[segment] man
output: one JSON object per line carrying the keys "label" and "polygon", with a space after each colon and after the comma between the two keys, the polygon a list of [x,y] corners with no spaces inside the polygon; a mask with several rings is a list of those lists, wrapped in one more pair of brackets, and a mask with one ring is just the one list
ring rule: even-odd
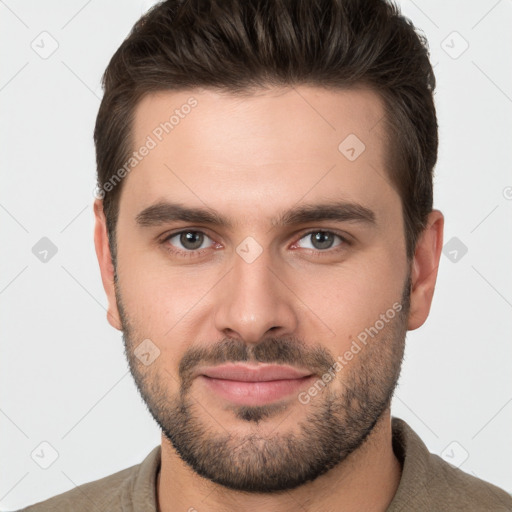
{"label": "man", "polygon": [[104,76],[105,91],[95,129],[99,191],[95,206],[95,246],[109,303],[108,322],[123,333],[127,358],[139,390],[162,433],[162,441],[141,464],[37,504],[25,510],[256,511],[328,510],[353,511],[512,510],[512,498],[501,489],[458,470],[431,454],[407,423],[390,415],[390,403],[400,372],[406,333],[424,324],[431,306],[443,238],[443,214],[433,209],[432,176],[437,154],[437,126],[433,95],[435,82],[425,43],[396,8],[382,0],[296,1],[230,0],[160,3],[141,19],[113,57]]}

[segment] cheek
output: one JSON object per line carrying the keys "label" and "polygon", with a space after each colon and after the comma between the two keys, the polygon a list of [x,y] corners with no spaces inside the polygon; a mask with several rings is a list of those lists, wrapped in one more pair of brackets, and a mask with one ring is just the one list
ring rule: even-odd
{"label": "cheek", "polygon": [[219,278],[219,269],[213,266],[200,268],[190,266],[171,267],[162,255],[156,256],[148,251],[132,252],[128,257],[120,258],[118,274],[124,309],[137,338],[134,343],[139,339],[149,338],[156,342],[163,354],[175,360],[198,335],[198,331],[208,318],[204,299],[211,292]]}
{"label": "cheek", "polygon": [[[324,343],[331,345],[329,349],[337,353],[343,352],[351,343],[350,339],[366,328],[373,325],[388,309],[401,300],[405,277],[403,264],[393,258],[381,248],[369,252],[365,255],[337,267],[319,267],[313,272],[309,272],[303,277],[296,275],[288,277],[290,286],[309,310],[307,314],[316,317],[314,324],[325,330]],[[313,335],[308,333],[309,338]],[[329,342],[331,336],[333,341]]]}

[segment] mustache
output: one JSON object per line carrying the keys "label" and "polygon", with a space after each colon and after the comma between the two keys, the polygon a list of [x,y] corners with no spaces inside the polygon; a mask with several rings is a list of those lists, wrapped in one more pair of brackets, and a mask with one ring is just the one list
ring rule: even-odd
{"label": "mustache", "polygon": [[335,363],[335,359],[331,353],[320,345],[310,347],[300,340],[288,338],[268,338],[257,344],[249,345],[238,339],[225,339],[220,342],[210,346],[194,347],[188,349],[182,358],[179,367],[179,374],[182,384],[182,390],[187,390],[193,379],[195,369],[201,365],[215,366],[224,363],[232,363],[241,362],[285,364],[305,369],[316,375],[321,376],[326,373]]}

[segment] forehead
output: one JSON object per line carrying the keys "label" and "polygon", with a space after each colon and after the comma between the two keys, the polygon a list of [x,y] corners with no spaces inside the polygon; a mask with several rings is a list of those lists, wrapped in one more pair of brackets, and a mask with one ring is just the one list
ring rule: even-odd
{"label": "forehead", "polygon": [[[136,107],[133,128],[133,149],[137,153],[145,152],[127,176],[120,207],[140,210],[160,200],[172,199],[198,206],[221,204],[235,214],[235,210],[277,214],[279,207],[317,198],[353,200],[374,205],[377,209],[398,198],[387,176],[386,161],[387,144],[384,129],[384,105],[378,94],[368,89],[332,90],[303,86],[291,88],[261,90],[241,95],[202,89],[153,93],[143,98]],[[144,146],[151,149],[141,151]]]}
{"label": "forehead", "polygon": [[[262,141],[268,150],[263,155],[260,150],[258,162],[264,164],[263,157],[268,156],[273,157],[278,147],[280,153],[289,156],[295,154],[297,158],[308,156],[310,151],[315,149],[323,151],[328,147],[337,151],[340,138],[350,134],[357,134],[365,142],[372,144],[383,128],[384,108],[383,101],[375,91],[368,89],[327,90],[316,87],[301,86],[290,88],[258,89],[240,94],[201,89],[169,92],[159,92],[147,95],[136,105],[133,130],[135,146],[149,135],[170,147],[179,141],[181,135],[196,143],[194,149],[208,150],[232,160],[245,160],[249,151],[256,149],[261,150]],[[228,142],[232,142],[228,153],[225,146]]]}

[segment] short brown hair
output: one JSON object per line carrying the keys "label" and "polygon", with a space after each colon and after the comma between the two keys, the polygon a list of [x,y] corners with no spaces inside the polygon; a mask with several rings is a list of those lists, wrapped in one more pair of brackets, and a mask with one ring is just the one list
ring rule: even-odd
{"label": "short brown hair", "polygon": [[309,85],[333,89],[367,86],[376,91],[384,101],[386,112],[385,124],[390,142],[387,173],[401,198],[408,260],[412,259],[418,237],[424,229],[433,204],[433,170],[437,157],[438,138],[436,113],[433,98],[435,80],[426,40],[392,2],[380,0],[169,0],[154,6],[138,21],[112,58],[103,76],[104,94],[97,118],[94,134],[97,162],[97,185],[101,192],[114,265],[116,258],[115,232],[122,182],[107,192],[105,185],[132,155],[132,128],[136,104],[148,93],[166,90],[182,90],[196,87],[216,89],[234,93],[245,93],[257,87]]}

